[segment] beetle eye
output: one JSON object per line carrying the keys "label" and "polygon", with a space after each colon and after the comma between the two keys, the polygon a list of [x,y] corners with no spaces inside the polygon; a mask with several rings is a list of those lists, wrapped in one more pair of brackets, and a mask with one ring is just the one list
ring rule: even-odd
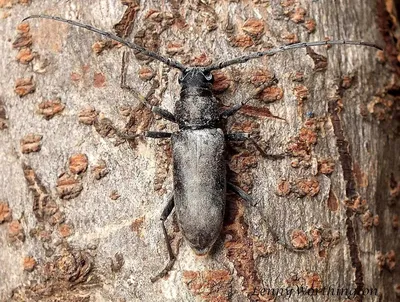
{"label": "beetle eye", "polygon": [[183,74],[181,74],[178,79],[178,83],[181,84],[182,82],[184,77]]}
{"label": "beetle eye", "polygon": [[210,82],[213,80],[213,75],[210,73],[204,75],[206,80]]}

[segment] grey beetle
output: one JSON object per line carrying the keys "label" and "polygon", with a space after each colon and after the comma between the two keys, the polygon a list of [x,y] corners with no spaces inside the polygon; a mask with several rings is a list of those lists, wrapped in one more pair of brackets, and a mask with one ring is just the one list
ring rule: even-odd
{"label": "grey beetle", "polygon": [[244,191],[232,184],[227,184],[224,158],[225,144],[225,139],[241,141],[249,138],[248,134],[240,133],[224,134],[219,125],[222,119],[235,114],[246,102],[244,101],[220,113],[217,102],[211,89],[213,80],[211,71],[221,69],[232,65],[244,63],[250,60],[264,56],[271,56],[279,52],[306,47],[340,44],[362,45],[382,49],[378,46],[369,42],[340,40],[330,41],[323,41],[286,45],[264,51],[252,53],[205,67],[187,67],[177,61],[167,58],[131,42],[126,41],[112,33],[106,32],[78,22],[53,16],[41,15],[32,15],[23,20],[35,18],[45,18],[67,23],[92,31],[118,42],[147,56],[155,59],[171,67],[179,69],[182,73],[179,80],[181,86],[180,99],[176,102],[174,114],[155,106],[149,105],[141,95],[136,96],[149,107],[152,111],[162,117],[179,125],[179,131],[175,133],[155,132],[148,131],[144,133],[131,136],[119,134],[127,139],[135,138],[141,135],[153,138],[172,138],[174,192],[161,216],[161,223],[170,259],[168,264],[158,275],[151,279],[153,282],[166,275],[173,265],[175,260],[164,223],[175,206],[180,229],[185,239],[196,254],[201,255],[208,253],[218,238],[222,227],[225,209],[225,197],[227,186],[244,199],[252,199]]}

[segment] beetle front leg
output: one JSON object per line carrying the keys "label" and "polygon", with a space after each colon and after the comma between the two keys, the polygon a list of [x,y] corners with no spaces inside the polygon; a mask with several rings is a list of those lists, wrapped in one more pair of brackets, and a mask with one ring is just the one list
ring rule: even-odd
{"label": "beetle front leg", "polygon": [[172,113],[167,110],[160,107],[151,105],[148,101],[148,97],[146,97],[139,93],[134,89],[127,84],[126,81],[126,64],[128,60],[127,54],[125,51],[123,54],[121,70],[121,78],[120,87],[127,90],[131,93],[143,104],[147,107],[154,113],[158,115],[167,120],[175,123],[176,121],[175,117]]}
{"label": "beetle front leg", "polygon": [[171,270],[176,259],[176,258],[172,250],[172,249],[168,236],[166,228],[164,223],[168,217],[171,213],[174,207],[174,202],[173,193],[162,213],[161,218],[160,216],[161,224],[169,256],[169,261],[165,268],[158,274],[155,276],[151,278],[151,282],[155,282],[161,278],[162,278]]}

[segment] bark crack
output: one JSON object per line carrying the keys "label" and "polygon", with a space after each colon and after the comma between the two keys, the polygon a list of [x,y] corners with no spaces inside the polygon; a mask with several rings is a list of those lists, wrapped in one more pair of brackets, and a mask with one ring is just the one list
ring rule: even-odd
{"label": "bark crack", "polygon": [[[337,139],[336,143],[339,154],[339,158],[343,172],[343,177],[346,182],[346,197],[350,200],[352,205],[359,196],[359,195],[356,189],[356,183],[353,171],[353,160],[351,156],[349,143],[345,136],[342,124],[339,114],[341,108],[339,103],[340,99],[338,100],[333,100],[329,102],[329,113],[332,123],[335,135]],[[355,292],[357,297],[357,301],[362,301],[362,295],[361,295],[364,285],[363,267],[360,259],[358,243],[356,238],[356,234],[353,221],[355,213],[352,208],[348,206],[346,210],[346,235],[349,245],[351,264],[355,271],[355,281],[356,287]]]}

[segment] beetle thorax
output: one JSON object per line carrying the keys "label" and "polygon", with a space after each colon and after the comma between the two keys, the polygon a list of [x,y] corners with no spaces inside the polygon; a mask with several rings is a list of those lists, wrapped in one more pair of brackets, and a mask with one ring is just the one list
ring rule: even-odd
{"label": "beetle thorax", "polygon": [[176,102],[175,109],[175,117],[181,129],[192,129],[215,128],[219,120],[218,105],[216,100],[212,92],[212,76],[210,73],[206,73],[203,68],[189,68],[183,72],[179,80],[181,87],[180,99]]}

